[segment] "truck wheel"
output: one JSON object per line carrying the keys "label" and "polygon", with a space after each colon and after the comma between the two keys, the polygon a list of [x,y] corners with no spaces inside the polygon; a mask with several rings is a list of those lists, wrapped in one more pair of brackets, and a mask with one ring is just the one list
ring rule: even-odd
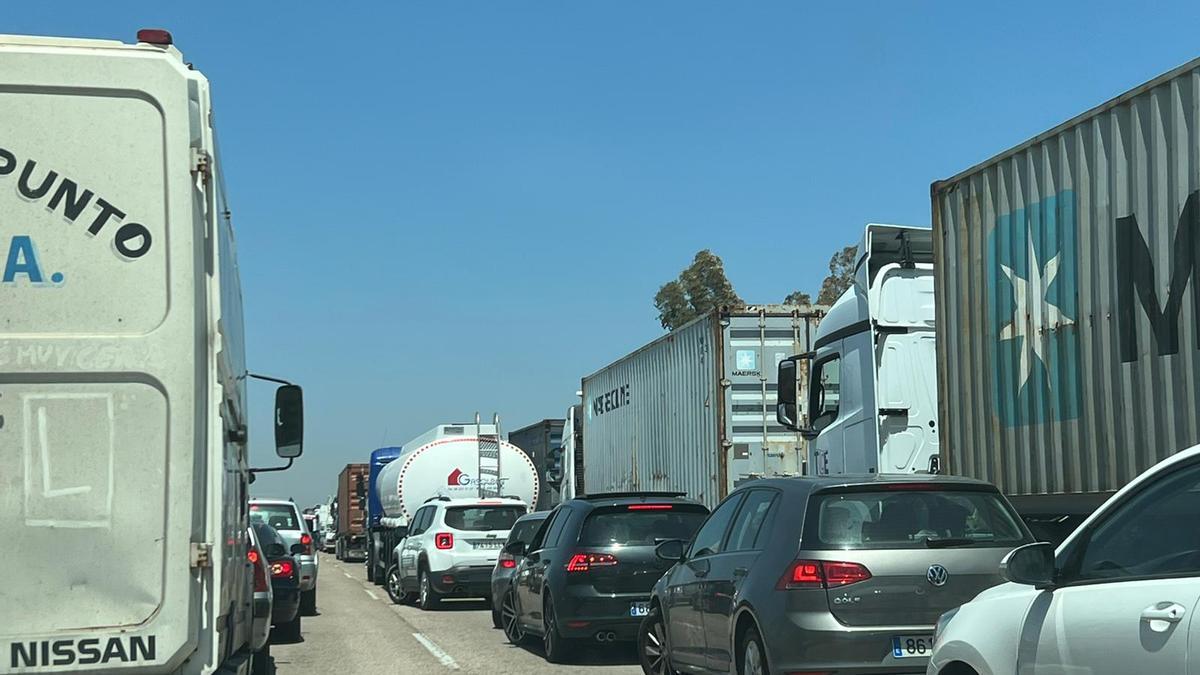
{"label": "truck wheel", "polygon": [[300,610],[301,615],[312,616],[316,614],[317,610],[316,598],[317,594],[315,586],[312,590],[301,593]]}
{"label": "truck wheel", "polygon": [[419,608],[423,610],[432,610],[437,608],[440,603],[440,597],[437,591],[433,587],[427,570],[422,568],[419,573],[419,580],[418,603]]}

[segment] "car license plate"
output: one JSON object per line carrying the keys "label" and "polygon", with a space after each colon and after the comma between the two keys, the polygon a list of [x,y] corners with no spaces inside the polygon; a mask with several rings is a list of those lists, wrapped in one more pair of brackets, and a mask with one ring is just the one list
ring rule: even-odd
{"label": "car license plate", "polygon": [[649,614],[650,602],[632,602],[630,608],[630,617],[643,617]]}
{"label": "car license plate", "polygon": [[933,637],[926,635],[924,636],[896,636],[892,638],[892,655],[896,658],[912,658],[927,657],[931,654],[933,647]]}
{"label": "car license plate", "polygon": [[501,549],[503,541],[498,540],[486,540],[482,541],[477,541],[473,542],[474,548],[488,550]]}

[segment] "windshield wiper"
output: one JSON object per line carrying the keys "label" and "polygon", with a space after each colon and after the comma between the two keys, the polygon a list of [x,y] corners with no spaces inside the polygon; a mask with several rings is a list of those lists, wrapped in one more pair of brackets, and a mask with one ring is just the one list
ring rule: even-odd
{"label": "windshield wiper", "polygon": [[975,544],[975,540],[967,538],[926,538],[925,545],[929,548],[946,548],[968,546]]}

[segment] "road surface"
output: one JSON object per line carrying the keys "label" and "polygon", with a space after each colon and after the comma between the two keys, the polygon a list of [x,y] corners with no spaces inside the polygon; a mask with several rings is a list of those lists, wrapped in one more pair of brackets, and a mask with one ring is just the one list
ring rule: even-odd
{"label": "road surface", "polygon": [[362,563],[338,562],[332,555],[323,555],[319,574],[318,615],[302,619],[302,640],[294,644],[274,643],[271,648],[278,675],[326,674],[330,672],[434,675],[456,673],[488,675],[503,674],[550,674],[641,675],[632,646],[585,646],[570,665],[547,664],[537,644],[517,648],[507,642],[502,631],[492,628],[490,611],[483,601],[457,600],[443,602],[441,609],[427,613],[411,606],[394,606],[384,589],[366,582]]}

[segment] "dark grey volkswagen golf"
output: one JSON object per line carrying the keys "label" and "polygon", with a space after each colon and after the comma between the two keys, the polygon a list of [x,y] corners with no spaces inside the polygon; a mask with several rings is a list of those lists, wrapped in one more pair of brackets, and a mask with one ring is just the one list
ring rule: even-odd
{"label": "dark grey volkswagen golf", "polygon": [[752,674],[796,672],[847,675],[925,673],[938,616],[1002,581],[998,575],[1000,559],[1014,548],[1033,540],[1012,505],[989,483],[952,477],[923,475],[885,476],[764,479],[740,487],[718,506],[691,541],[662,542],[656,554],[675,564],[655,586],[649,613],[638,633],[638,649],[644,672],[659,675],[677,671]]}

